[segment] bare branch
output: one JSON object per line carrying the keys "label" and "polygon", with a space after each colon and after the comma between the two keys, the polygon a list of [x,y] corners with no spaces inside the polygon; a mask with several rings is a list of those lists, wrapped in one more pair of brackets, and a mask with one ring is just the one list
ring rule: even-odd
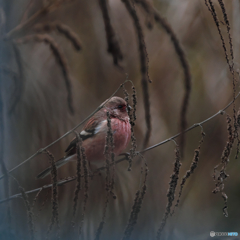
{"label": "bare branch", "polygon": [[123,59],[122,52],[120,48],[120,45],[117,39],[116,34],[113,27],[112,26],[108,10],[107,2],[109,2],[106,0],[99,0],[99,3],[102,13],[105,26],[105,29],[108,46],[108,52],[112,54],[113,59],[113,63],[118,66],[118,62],[122,60]]}
{"label": "bare branch", "polygon": [[[180,115],[180,132],[183,132],[186,127],[187,127],[187,123],[186,116],[189,103],[189,99],[191,90],[191,76],[190,72],[189,65],[184,52],[176,35],[167,21],[167,20],[162,17],[158,11],[154,8],[152,4],[145,0],[135,0],[135,2],[141,5],[145,12],[154,17],[155,21],[161,26],[170,37],[176,52],[185,75],[184,82],[185,93],[183,98],[182,103]],[[180,135],[180,150],[182,157],[183,155],[183,151],[185,143],[184,135]]]}
{"label": "bare branch", "polygon": [[[227,106],[210,117],[199,123],[194,124],[182,133],[186,133],[191,130],[204,124],[213,119],[219,115],[222,115],[224,111],[232,105],[233,101],[231,101]],[[181,132],[167,139],[156,144],[141,151],[138,153],[143,153],[151,150],[166,143],[171,141],[179,136],[180,136]],[[69,182],[76,180],[76,176],[74,176],[58,182],[58,186],[61,186]],[[43,189],[51,188],[53,184],[49,184],[39,188],[31,190],[26,192],[27,194],[32,193],[34,193],[38,191],[42,188]],[[20,197],[21,194],[16,194],[8,198],[0,200],[0,204],[13,199]],[[117,164],[128,159],[127,154],[122,154],[126,156],[114,162]],[[88,177],[92,177],[100,171],[105,169],[105,167],[100,167],[91,175]],[[79,125],[78,125],[72,130],[71,130],[61,137],[61,139],[66,135],[70,134],[70,133],[76,129]],[[89,119],[94,113],[100,109],[97,108],[89,117],[82,122],[80,124]],[[9,172],[14,170],[25,163],[28,159],[21,164],[15,167],[16,168],[9,171]],[[34,154],[39,154],[39,152],[43,152],[44,150],[48,148],[48,146],[36,153]],[[239,91],[235,99],[239,97],[240,93]],[[51,144],[53,144],[57,141],[61,140],[59,138],[58,140]],[[6,175],[4,175],[0,177],[2,178]]]}
{"label": "bare branch", "polygon": [[34,30],[39,33],[48,33],[54,31],[56,31],[64,36],[65,36],[65,38],[71,42],[74,48],[78,51],[80,51],[82,47],[81,45],[82,45],[77,35],[71,28],[64,24],[56,22],[51,23],[37,24],[38,25],[34,26]]}
{"label": "bare branch", "polygon": [[141,71],[142,77],[141,81],[142,87],[144,104],[145,112],[145,119],[147,127],[147,130],[144,138],[143,145],[144,149],[147,145],[149,141],[152,129],[151,123],[150,104],[149,95],[148,82],[152,83],[151,82],[148,72],[148,56],[144,39],[142,28],[136,11],[134,5],[134,3],[129,0],[122,0],[123,4],[124,3],[127,10],[132,18],[137,35],[138,39],[139,50],[140,56]]}
{"label": "bare branch", "polygon": [[[108,99],[105,103],[101,105],[95,110],[86,118],[81,122],[78,124],[73,128],[67,132],[59,138],[45,147],[40,149],[35,153],[31,156],[15,167],[8,171],[8,173],[10,173],[14,171],[29,161],[37,156],[42,153],[50,147],[54,145],[62,139],[67,136],[73,132],[84,123],[88,120],[97,112],[104,107],[109,100],[120,90],[125,83],[129,82],[129,80],[125,80],[123,84],[121,84],[118,88]],[[5,174],[4,173],[1,177],[0,175],[0,180],[4,178]]]}
{"label": "bare branch", "polygon": [[66,87],[68,94],[67,100],[69,109],[71,114],[75,113],[74,112],[72,98],[72,92],[71,81],[70,77],[69,68],[66,59],[63,54],[55,40],[53,38],[46,34],[37,34],[35,35],[30,35],[23,38],[17,40],[17,43],[21,43],[22,44],[27,43],[30,41],[44,42],[44,43],[48,44],[52,52],[62,71],[62,73],[64,77]]}

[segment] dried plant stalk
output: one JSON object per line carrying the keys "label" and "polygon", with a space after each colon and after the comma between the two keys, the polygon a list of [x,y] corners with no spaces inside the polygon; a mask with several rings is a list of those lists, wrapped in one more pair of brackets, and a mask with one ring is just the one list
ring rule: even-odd
{"label": "dried plant stalk", "polygon": [[68,94],[67,100],[69,109],[71,114],[73,114],[74,113],[72,95],[72,89],[70,76],[69,69],[67,62],[64,56],[55,40],[53,38],[46,34],[33,34],[35,35],[30,35],[17,40],[16,42],[22,44],[27,43],[30,41],[44,42],[45,43],[49,46],[52,52],[62,71],[62,73],[64,77],[66,87]]}
{"label": "dried plant stalk", "polygon": [[[237,151],[236,152],[235,159],[237,159],[239,154],[240,148],[240,140],[238,132],[237,133],[237,149],[236,147]],[[240,107],[239,110],[238,109],[236,120],[237,126],[238,127],[234,128],[238,130],[240,126]]]}
{"label": "dried plant stalk", "polygon": [[180,157],[180,153],[179,148],[180,147],[176,146],[175,153],[175,160],[173,174],[170,176],[171,180],[169,183],[169,187],[167,195],[168,201],[163,218],[162,219],[160,226],[157,232],[157,239],[160,239],[161,235],[162,232],[165,226],[167,220],[171,211],[171,208],[175,197],[175,193],[179,177],[179,173],[181,166]]}
{"label": "dried plant stalk", "polygon": [[57,178],[57,170],[53,154],[46,150],[45,153],[48,155],[50,164],[51,164],[51,173],[52,191],[52,200],[51,198],[52,206],[52,213],[51,222],[49,226],[48,233],[49,234],[52,229],[53,226],[56,222],[58,229],[59,227],[59,221],[58,204],[58,195]]}
{"label": "dried plant stalk", "polygon": [[51,23],[37,24],[38,25],[34,26],[34,30],[39,33],[48,33],[54,31],[56,31],[61,34],[68,40],[70,41],[75,49],[75,50],[79,51],[82,49],[82,45],[77,35],[71,28],[64,24],[56,22]]}
{"label": "dried plant stalk", "polygon": [[[191,77],[189,65],[184,52],[174,32],[169,24],[166,19],[163,18],[160,14],[148,1],[144,0],[135,0],[135,2],[141,5],[144,10],[150,17],[154,17],[155,21],[161,26],[170,37],[181,65],[184,72],[185,77],[184,80],[184,85],[185,91],[182,103],[180,115],[180,131],[182,132],[186,129],[187,125],[186,114],[187,116],[187,111],[189,103],[189,99],[191,91]],[[180,134],[180,151],[183,157],[183,151],[185,143],[185,141],[184,134]]]}
{"label": "dried plant stalk", "polygon": [[27,194],[25,192],[24,188],[22,188],[19,184],[19,189],[22,195],[22,197],[24,201],[27,211],[28,218],[28,222],[30,233],[30,239],[33,240],[35,239],[34,231],[34,227],[33,214],[32,209],[29,202]]}
{"label": "dried plant stalk", "polygon": [[79,236],[81,236],[82,230],[82,228],[84,221],[86,209],[88,199],[89,185],[89,174],[88,163],[87,158],[85,152],[85,148],[83,147],[80,148],[80,152],[82,159],[83,170],[84,186],[84,193],[83,206],[83,210],[82,217],[79,228]]}
{"label": "dried plant stalk", "polygon": [[143,94],[145,113],[145,118],[147,129],[144,139],[143,144],[143,148],[146,148],[150,138],[152,129],[151,123],[150,104],[149,95],[148,82],[151,82],[148,72],[148,62],[149,62],[145,44],[144,37],[141,25],[140,24],[139,19],[134,6],[134,3],[129,0],[122,0],[133,21],[135,29],[137,34],[140,57],[141,71],[142,77],[141,81]]}
{"label": "dried plant stalk", "polygon": [[21,20],[20,24],[24,23],[28,18],[28,15],[30,10],[33,6],[34,0],[30,0],[26,8]]}
{"label": "dried plant stalk", "polygon": [[[129,240],[131,236],[133,230],[137,222],[139,213],[140,213],[144,197],[146,193],[147,187],[146,183],[148,174],[148,167],[146,162],[145,159],[141,159],[144,161],[145,167],[144,179],[142,185],[142,186],[136,193],[134,201],[128,222],[124,232],[124,236],[123,236],[122,240]],[[143,157],[142,154],[141,157]],[[143,170],[142,171],[143,173]]]}
{"label": "dried plant stalk", "polygon": [[109,199],[110,191],[107,191],[106,199],[105,202],[103,210],[103,215],[101,221],[99,225],[94,239],[97,240],[99,240],[104,226],[106,215],[107,208],[109,203]]}
{"label": "dried plant stalk", "polygon": [[108,10],[107,1],[108,0],[99,0],[99,3],[102,13],[105,27],[106,37],[108,45],[108,52],[112,54],[113,59],[113,63],[118,66],[118,62],[122,60],[123,59],[122,52],[120,48],[120,45],[117,39],[116,34],[113,27],[112,26]]}
{"label": "dried plant stalk", "polygon": [[74,198],[73,211],[73,217],[75,217],[77,208],[78,199],[79,193],[81,189],[81,169],[82,161],[81,150],[80,150],[82,146],[82,140],[79,134],[77,132],[76,136],[78,140],[78,142],[76,146],[77,154],[77,162],[76,179],[77,180],[76,182]]}
{"label": "dried plant stalk", "polygon": [[[106,174],[105,181],[106,197],[104,206],[103,211],[103,215],[95,236],[95,240],[99,240],[104,226],[106,215],[107,208],[109,203],[109,197],[110,193],[113,193],[114,182],[115,163],[114,158],[114,143],[113,134],[111,126],[111,120],[109,112],[107,112],[107,125],[108,129],[107,132],[105,148],[104,150],[105,160]],[[112,166],[112,177],[111,174],[110,167]],[[113,194],[114,198],[116,198],[117,197]]]}
{"label": "dried plant stalk", "polygon": [[226,24],[229,41],[230,50],[231,60],[232,60],[231,63],[229,61],[229,68],[232,74],[233,92],[233,108],[234,126],[234,138],[240,139],[239,138],[238,133],[237,128],[238,130],[238,126],[236,116],[235,100],[236,90],[236,82],[237,84],[235,77],[234,64],[234,60],[233,47],[232,38],[230,32],[230,26],[228,18],[224,4],[222,0],[218,0],[220,6],[223,14],[225,24]]}
{"label": "dried plant stalk", "polygon": [[[51,193],[51,189],[49,189],[51,188],[47,189],[47,191],[44,197],[44,198],[43,202],[42,202],[40,207],[38,211],[38,214],[36,216],[38,217],[39,216],[41,211],[44,209],[45,205],[48,200],[48,196],[49,197]],[[39,188],[38,192],[40,190]]]}
{"label": "dried plant stalk", "polygon": [[132,95],[133,105],[132,110],[130,112],[130,116],[131,132],[131,144],[132,146],[130,150],[130,154],[131,158],[134,158],[135,157],[137,153],[136,152],[137,146],[136,139],[134,133],[134,129],[136,118],[136,111],[137,101],[136,90],[134,86],[132,86],[132,91],[133,91]]}
{"label": "dried plant stalk", "polygon": [[42,189],[41,187],[35,196],[32,204],[32,208],[33,208],[39,196],[43,189],[43,186]]}
{"label": "dried plant stalk", "polygon": [[211,10],[210,11],[214,20],[216,26],[221,40],[222,42],[222,46],[224,50],[225,58],[229,67],[229,69],[232,75],[233,93],[233,108],[234,128],[234,138],[237,138],[238,133],[237,132],[237,124],[235,103],[236,87],[235,81],[236,83],[234,68],[234,64],[233,59],[234,61],[233,50],[232,39],[230,33],[230,26],[226,12],[225,7],[222,1],[223,0],[218,0],[220,6],[223,14],[225,23],[226,23],[229,40],[230,50],[231,57],[232,59],[232,63],[230,63],[228,55],[226,46],[225,41],[222,34],[219,22],[215,8],[213,2],[210,0],[208,0],[209,5],[205,3]]}
{"label": "dried plant stalk", "polygon": [[[221,159],[221,163],[214,167],[214,172],[213,177],[214,181],[217,180],[215,189],[212,192],[215,194],[219,192],[221,192],[224,202],[223,213],[225,217],[228,217],[227,206],[227,195],[223,192],[224,188],[224,183],[225,179],[229,176],[226,172],[226,169],[229,162],[229,159],[232,149],[235,138],[234,137],[234,132],[232,128],[231,119],[229,115],[227,115],[227,124],[228,136],[228,140],[222,154]],[[222,166],[218,177],[216,176],[217,174],[217,170],[219,166]]]}
{"label": "dried plant stalk", "polygon": [[21,98],[23,91],[24,83],[25,85],[24,79],[24,75],[22,61],[21,57],[20,52],[17,46],[13,43],[12,46],[14,55],[18,70],[18,76],[14,75],[15,83],[15,89],[13,95],[13,100],[11,105],[8,111],[10,115],[12,113],[19,102]]}
{"label": "dried plant stalk", "polygon": [[205,134],[202,129],[201,134],[202,136],[197,149],[195,149],[194,157],[193,158],[190,168],[186,173],[182,179],[181,181],[180,188],[178,196],[178,198],[174,207],[173,211],[171,215],[174,213],[175,207],[177,207],[179,204],[183,189],[184,185],[185,185],[186,181],[194,172],[198,165],[198,164],[200,157],[200,152],[201,146],[204,140]]}
{"label": "dried plant stalk", "polygon": [[127,155],[127,156],[129,163],[128,171],[131,171],[132,163],[133,158],[137,155],[136,152],[137,145],[133,127],[134,127],[136,119],[136,107],[137,103],[136,90],[133,84],[132,89],[133,93],[132,95],[133,103],[133,107],[131,110],[129,103],[129,95],[126,89],[125,90],[125,86],[123,86],[124,96],[125,94],[125,100],[127,103],[127,111],[129,116],[131,128],[131,144],[132,146],[130,150],[130,154]]}

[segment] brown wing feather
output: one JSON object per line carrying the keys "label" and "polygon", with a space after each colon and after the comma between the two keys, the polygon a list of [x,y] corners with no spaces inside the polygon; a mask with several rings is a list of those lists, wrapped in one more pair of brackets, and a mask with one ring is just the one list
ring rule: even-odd
{"label": "brown wing feather", "polygon": [[[106,119],[106,115],[105,111],[104,114],[98,112],[98,113],[94,115],[95,116],[91,118],[84,127],[83,130],[89,134],[85,135],[80,133],[80,138],[81,136],[82,141],[84,141],[89,138],[92,137],[94,137],[96,127],[105,119]],[[66,155],[67,156],[68,156],[72,155],[76,153],[76,149],[77,139],[76,136],[70,143],[66,150],[65,149]]]}

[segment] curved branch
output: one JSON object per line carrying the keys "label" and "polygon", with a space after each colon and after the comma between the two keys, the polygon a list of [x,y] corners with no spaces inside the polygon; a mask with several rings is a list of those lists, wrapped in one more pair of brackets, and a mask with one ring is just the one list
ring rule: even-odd
{"label": "curved branch", "polygon": [[[224,113],[225,110],[230,107],[233,103],[233,101],[231,101],[228,105],[221,110],[220,110],[216,113],[208,118],[199,123],[196,123],[194,124],[183,132],[177,134],[171,137],[152,146],[142,150],[139,152],[140,154],[146,152],[162,145],[173,140],[174,139],[178,137],[182,134],[184,134],[193,129],[197,127],[201,127],[202,129],[202,125],[206,123],[214,118],[219,115]],[[76,180],[78,178],[75,176],[71,177],[70,177],[67,179],[62,180],[57,183],[58,186],[61,186],[72,181]],[[52,187],[52,184],[47,184],[49,185],[45,185],[42,187],[28,191],[26,191],[26,194],[34,193],[39,191],[41,189],[47,189]],[[8,198],[0,200],[0,204],[16,198],[18,198],[22,195],[20,194],[16,194]],[[123,161],[128,160],[128,153],[125,153],[121,155],[125,155],[124,157],[114,162],[114,164],[117,164]],[[105,167],[101,167],[97,169],[96,170],[96,171],[88,177],[92,177],[96,175],[100,171],[104,169],[105,169]],[[236,95],[235,99],[239,98],[240,92]],[[69,132],[65,134],[68,135],[70,132],[69,130]],[[77,126],[73,129],[75,129],[79,126]],[[64,135],[60,138],[62,139]],[[55,141],[59,141],[59,138],[58,140]],[[94,111],[93,115],[95,113]],[[13,170],[12,168],[11,172]],[[83,177],[83,175],[80,176]],[[73,130],[70,131],[72,132]]]}

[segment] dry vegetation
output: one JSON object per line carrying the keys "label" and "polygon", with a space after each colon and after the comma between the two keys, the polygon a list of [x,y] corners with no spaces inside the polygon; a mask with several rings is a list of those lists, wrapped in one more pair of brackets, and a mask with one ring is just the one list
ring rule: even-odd
{"label": "dry vegetation", "polygon": [[[207,239],[211,231],[234,231],[240,233],[239,220],[240,215],[239,204],[239,153],[240,143],[239,128],[240,124],[239,95],[239,81],[240,21],[239,17],[240,5],[239,1],[205,0],[192,1],[188,0],[175,1],[125,0],[120,1],[28,0],[0,0],[0,91],[0,148],[1,180],[0,208],[1,212],[0,239],[139,239]],[[118,157],[113,154],[114,145],[109,113],[105,152],[105,161],[99,168],[91,171],[78,133],[85,122],[104,106],[97,106],[112,95],[122,96],[133,109],[128,109],[131,126],[131,144],[127,152]],[[73,136],[77,136],[77,162],[72,162],[57,170],[55,163],[63,154],[67,144]],[[36,175],[47,166],[51,166],[51,178],[37,180]]]}

